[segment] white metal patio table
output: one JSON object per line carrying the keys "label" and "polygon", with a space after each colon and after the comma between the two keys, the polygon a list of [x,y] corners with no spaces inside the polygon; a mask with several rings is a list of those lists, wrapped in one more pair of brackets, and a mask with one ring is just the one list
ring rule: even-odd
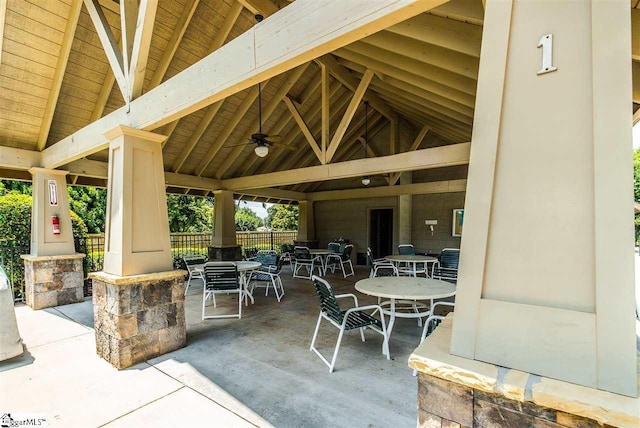
{"label": "white metal patio table", "polygon": [[[445,281],[428,278],[414,277],[377,277],[359,280],[355,285],[356,290],[364,294],[382,298],[389,299],[389,309],[381,305],[383,314],[389,316],[390,320],[387,327],[387,339],[391,336],[396,317],[403,318],[422,318],[430,315],[434,300],[451,297],[455,295],[456,291],[455,285]],[[396,310],[396,300],[429,300],[430,304],[427,310],[423,311],[418,310],[411,312],[403,312]]]}
{"label": "white metal patio table", "polygon": [[425,275],[429,277],[427,264],[431,263],[435,263],[439,260],[435,257],[423,255],[390,255],[385,257],[385,259],[395,264],[398,270],[402,271],[399,266],[401,263],[405,263],[411,265],[411,269],[410,272],[412,276],[416,277],[418,272],[417,267],[418,264],[423,263],[425,266]]}
{"label": "white metal patio table", "polygon": [[321,259],[323,275],[326,275],[327,256],[335,253],[334,251],[327,249],[310,249],[309,251],[312,256],[320,256]]}

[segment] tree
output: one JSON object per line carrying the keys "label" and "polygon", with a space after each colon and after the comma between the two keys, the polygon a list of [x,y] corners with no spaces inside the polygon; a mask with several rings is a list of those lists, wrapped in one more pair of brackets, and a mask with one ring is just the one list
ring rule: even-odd
{"label": "tree", "polygon": [[91,187],[69,186],[67,188],[68,192],[70,209],[76,213],[79,217],[83,219],[89,233],[104,233],[106,217],[106,197],[107,193],[106,189]]}
{"label": "tree", "polygon": [[268,215],[266,221],[267,225],[274,230],[298,230],[298,223],[299,213],[297,205],[288,205],[276,204],[269,207],[267,210]]}
{"label": "tree", "polygon": [[[640,202],[640,148],[634,152],[633,164],[634,166],[634,202]],[[635,213],[635,237],[636,245],[640,245],[640,213]]]}
{"label": "tree", "polygon": [[170,232],[186,232],[190,233],[211,232],[212,228],[213,203],[211,198],[185,195],[173,195],[167,194],[167,202]]}
{"label": "tree", "polygon": [[236,231],[252,231],[257,230],[257,228],[263,225],[263,221],[252,209],[245,207],[241,207],[236,209],[235,216],[235,223]]}

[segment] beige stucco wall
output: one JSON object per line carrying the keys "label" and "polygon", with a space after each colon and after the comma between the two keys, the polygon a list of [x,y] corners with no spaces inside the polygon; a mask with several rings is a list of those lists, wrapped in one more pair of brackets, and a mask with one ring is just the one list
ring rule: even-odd
{"label": "beige stucco wall", "polygon": [[[464,208],[465,192],[419,195],[413,196],[412,233],[412,243],[416,247],[417,251],[429,253],[438,253],[444,248],[459,248],[461,237],[452,237],[452,214],[454,209]],[[429,227],[425,225],[425,220],[437,220],[438,224],[434,226],[434,232],[432,237]]]}

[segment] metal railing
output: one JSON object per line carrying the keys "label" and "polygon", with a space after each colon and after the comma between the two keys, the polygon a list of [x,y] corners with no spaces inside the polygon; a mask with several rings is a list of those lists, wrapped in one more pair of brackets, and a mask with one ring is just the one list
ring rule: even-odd
{"label": "metal railing", "polygon": [[[83,264],[85,280],[84,292],[87,297],[92,294],[91,283],[87,278],[88,273],[102,270],[103,266],[105,247],[105,241],[104,234],[88,234],[85,239],[76,239],[75,244],[77,252],[86,254]],[[211,244],[211,233],[171,233],[170,238],[174,268],[181,268],[182,256],[194,254],[202,255],[208,258],[208,248]],[[30,249],[26,247],[21,247],[4,244],[0,246],[0,263],[4,266],[11,282],[16,300],[24,300],[24,263],[20,256],[29,253]],[[266,231],[264,232],[236,232],[237,243],[244,248],[267,249],[280,250],[280,245],[284,243],[292,243],[296,237],[297,231]]]}

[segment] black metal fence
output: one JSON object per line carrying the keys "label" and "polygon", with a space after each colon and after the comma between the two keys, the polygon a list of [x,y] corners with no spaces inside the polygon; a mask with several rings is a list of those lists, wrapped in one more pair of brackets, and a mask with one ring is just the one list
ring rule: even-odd
{"label": "black metal fence", "polygon": [[[170,237],[174,268],[181,268],[182,256],[199,254],[208,257],[208,247],[211,242],[211,233],[173,233]],[[105,239],[103,234],[88,234],[84,240],[75,239],[76,252],[87,254],[84,260],[85,286],[85,296],[90,296],[92,292],[91,287],[91,281],[86,280],[88,273],[102,270],[103,266],[105,247]],[[30,249],[26,247],[20,247],[8,245],[0,245],[0,263],[6,270],[14,291],[14,295],[17,300],[24,300],[24,264],[20,256],[29,253]],[[237,243],[244,248],[267,249],[280,250],[280,245],[284,243],[292,243],[296,237],[297,231],[266,231],[264,232],[236,232]]]}

